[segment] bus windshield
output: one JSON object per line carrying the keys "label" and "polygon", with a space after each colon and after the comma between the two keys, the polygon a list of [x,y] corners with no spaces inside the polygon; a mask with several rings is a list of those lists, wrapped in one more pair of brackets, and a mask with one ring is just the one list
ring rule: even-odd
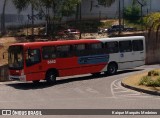
{"label": "bus windshield", "polygon": [[10,46],[8,52],[9,53],[8,60],[8,64],[10,69],[23,69],[23,47],[21,46]]}

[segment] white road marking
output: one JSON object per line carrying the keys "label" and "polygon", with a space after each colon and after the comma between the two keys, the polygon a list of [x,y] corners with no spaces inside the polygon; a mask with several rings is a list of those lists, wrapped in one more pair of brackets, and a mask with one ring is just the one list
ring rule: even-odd
{"label": "white road marking", "polygon": [[84,91],[79,88],[74,88],[74,92],[75,91],[78,93],[86,93]]}
{"label": "white road marking", "polygon": [[77,87],[73,89],[75,92],[82,94],[87,93],[92,93],[97,94],[100,93],[96,90],[92,88],[88,87],[82,88],[84,89],[80,88]]}
{"label": "white road marking", "polygon": [[86,92],[87,91],[91,93],[100,93],[96,90],[91,88],[86,88]]}
{"label": "white road marking", "polygon": [[113,92],[116,93],[128,93],[132,91],[116,91],[118,92]]}
{"label": "white road marking", "polygon": [[116,79],[118,80],[114,80],[111,84],[111,92],[113,97],[116,98],[121,98],[119,97],[127,98],[131,98],[129,97],[135,98],[133,97],[138,98],[136,97],[143,98],[147,98],[151,97],[149,98],[154,97],[146,94],[143,94],[140,92],[128,89],[122,86],[121,85],[121,80],[123,79]]}

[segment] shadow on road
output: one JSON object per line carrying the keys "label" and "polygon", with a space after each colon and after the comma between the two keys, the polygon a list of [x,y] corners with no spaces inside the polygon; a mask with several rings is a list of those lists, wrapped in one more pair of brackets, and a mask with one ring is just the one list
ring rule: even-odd
{"label": "shadow on road", "polygon": [[[93,76],[89,75],[81,77],[70,78],[59,80],[57,80],[56,84],[52,85],[47,83],[48,82],[43,81],[45,82],[41,82],[37,84],[31,83],[33,82],[25,83],[15,83],[5,84],[16,89],[26,90],[33,89],[41,89],[55,86],[63,84],[66,84],[72,82],[87,80],[96,79],[108,77],[110,76],[106,74],[102,74],[98,76]],[[139,71],[141,71],[144,69],[135,69],[133,70],[128,70],[118,71],[116,75],[118,75],[128,73]],[[114,76],[113,74],[112,76]]]}

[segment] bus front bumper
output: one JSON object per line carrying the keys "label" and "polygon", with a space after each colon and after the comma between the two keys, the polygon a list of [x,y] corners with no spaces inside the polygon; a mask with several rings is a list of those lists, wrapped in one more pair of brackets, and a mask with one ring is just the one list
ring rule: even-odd
{"label": "bus front bumper", "polygon": [[26,75],[19,76],[15,76],[9,75],[9,80],[14,80],[26,82]]}

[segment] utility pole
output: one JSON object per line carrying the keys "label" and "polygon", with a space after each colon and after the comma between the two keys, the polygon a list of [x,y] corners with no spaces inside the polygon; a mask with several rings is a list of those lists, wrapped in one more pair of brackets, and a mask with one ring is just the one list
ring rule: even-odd
{"label": "utility pole", "polygon": [[152,12],[152,5],[151,0],[150,1],[150,12]]}
{"label": "utility pole", "polygon": [[122,34],[121,33],[121,26],[120,28],[121,24],[121,5],[120,0],[119,1],[118,5],[119,7],[119,31],[118,35]]}
{"label": "utility pole", "polygon": [[32,38],[32,41],[34,41],[34,4],[32,2],[31,7],[31,18],[32,22],[31,20],[32,26],[31,33],[32,37],[31,35]]}
{"label": "utility pole", "polygon": [[5,23],[5,12],[7,1],[8,0],[4,0],[2,12],[1,19],[1,33],[3,36],[6,32]]}
{"label": "utility pole", "polygon": [[123,27],[125,25],[124,20],[124,0],[123,1]]}
{"label": "utility pole", "polygon": [[79,13],[80,17],[79,15],[80,25],[80,34],[79,39],[83,38],[82,37],[82,13],[81,9],[82,11],[81,6],[82,6],[80,1],[79,8]]}
{"label": "utility pole", "polygon": [[137,1],[138,3],[141,7],[141,28],[143,31],[142,21],[143,21],[142,17],[143,13],[142,14],[143,10],[142,12],[143,9],[142,9],[144,5],[145,4],[143,4],[138,0]]}

